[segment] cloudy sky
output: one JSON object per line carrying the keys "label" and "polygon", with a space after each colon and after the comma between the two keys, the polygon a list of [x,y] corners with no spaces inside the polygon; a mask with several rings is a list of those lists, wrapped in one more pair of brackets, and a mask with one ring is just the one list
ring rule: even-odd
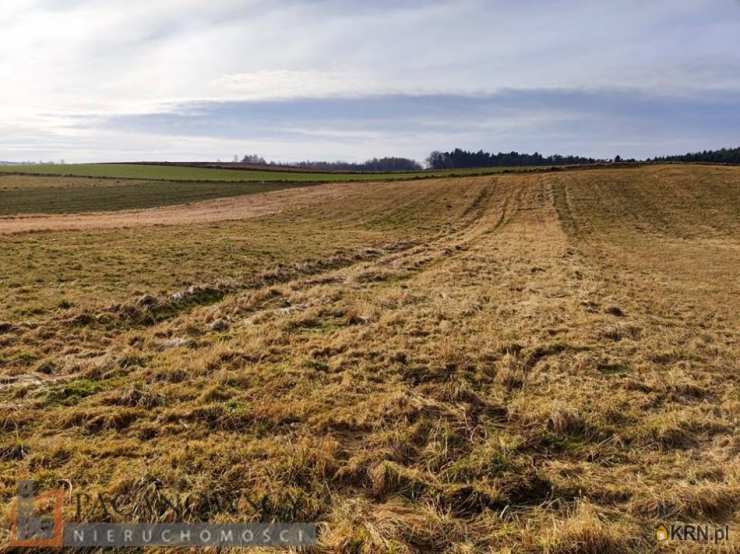
{"label": "cloudy sky", "polygon": [[235,154],[256,153],[276,160],[325,159],[361,160],[371,156],[400,155],[423,159],[432,149],[469,148],[604,156],[643,156],[740,145],[740,0],[396,0],[3,0],[0,9],[0,160],[64,159],[74,161],[231,159]]}

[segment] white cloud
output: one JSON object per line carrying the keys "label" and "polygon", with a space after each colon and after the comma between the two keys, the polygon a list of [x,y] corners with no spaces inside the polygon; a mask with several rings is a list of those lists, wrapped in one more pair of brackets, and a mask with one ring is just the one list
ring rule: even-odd
{"label": "white cloud", "polygon": [[355,94],[359,92],[368,93],[391,92],[381,82],[359,73],[332,71],[298,70],[259,70],[254,72],[230,74],[218,78],[209,83],[208,92],[209,99],[255,100],[309,97],[319,97]]}
{"label": "white cloud", "polygon": [[[4,0],[0,17],[0,68],[5,79],[0,91],[0,120],[7,145],[14,136],[69,136],[71,149],[80,132],[77,116],[162,112],[191,100],[232,100],[396,94],[488,94],[508,88],[635,89],[674,95],[700,95],[709,90],[740,90],[740,55],[736,38],[740,28],[740,6],[731,0],[673,0],[598,2],[582,0],[526,1],[458,0],[427,2],[301,1],[227,0]],[[102,132],[90,126],[90,136]]]}

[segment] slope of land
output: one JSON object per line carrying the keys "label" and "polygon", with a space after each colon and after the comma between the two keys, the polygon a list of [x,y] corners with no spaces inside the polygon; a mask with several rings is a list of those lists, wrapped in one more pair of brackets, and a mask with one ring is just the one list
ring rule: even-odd
{"label": "slope of land", "polygon": [[[351,173],[329,172],[246,169],[227,169],[212,167],[189,166],[172,164],[165,165],[149,164],[42,164],[16,165],[0,165],[0,173],[27,175],[42,175],[150,180],[217,182],[264,181],[305,182],[343,182],[350,181],[401,180],[458,175],[485,174],[500,173],[508,168],[494,168],[404,172],[372,173]],[[518,167],[515,171],[526,170]]]}
{"label": "slope of land", "polygon": [[[70,203],[82,200],[74,195],[67,197],[67,189],[61,190],[56,194],[57,204],[60,214],[33,213],[33,207],[29,202],[29,213],[0,216],[0,234],[6,234],[50,230],[88,230],[118,228],[137,228],[154,225],[177,225],[247,219],[322,200],[329,196],[339,196],[353,184],[333,184],[296,186],[256,185],[249,184],[237,191],[221,190],[210,190],[212,194],[223,197],[184,204],[179,204],[192,193],[196,198],[202,194],[207,195],[207,191],[185,191],[175,188],[169,196],[164,190],[131,198],[126,196],[126,188],[110,197],[95,195],[88,195],[90,210],[79,213],[68,213]],[[111,211],[94,211],[93,206],[97,207],[109,200],[123,206],[124,202],[139,202],[146,205],[162,197],[167,197],[166,206],[132,210],[122,209]],[[233,187],[239,185],[229,184],[225,187]],[[248,190],[256,186],[259,190]],[[0,200],[4,196],[0,190]]]}
{"label": "slope of land", "polygon": [[254,182],[211,182],[207,183],[166,181],[151,181],[15,175],[0,175],[0,217],[24,214],[76,214],[102,211],[135,210],[222,198],[267,192],[300,186],[307,186],[312,183]]}
{"label": "slope of land", "polygon": [[311,183],[298,184],[279,182],[207,182],[147,181],[66,177],[6,175],[0,174],[0,217],[24,214],[85,213],[101,211],[134,210],[188,203],[213,199],[261,193],[300,186],[306,186]]}
{"label": "slope of land", "polygon": [[[740,169],[720,167],[658,166],[636,169],[510,175],[355,186],[257,218],[186,225],[19,234],[0,236],[0,379],[2,500],[9,506],[18,479],[29,478],[70,491],[125,493],[133,510],[150,491],[189,493],[220,491],[239,507],[193,504],[185,516],[195,519],[323,521],[322,550],[393,551],[654,552],[656,525],[680,521],[729,525],[733,542],[740,532],[740,441],[737,434],[740,289]],[[164,522],[174,516],[165,509],[156,516]],[[301,194],[298,189],[265,195]]]}

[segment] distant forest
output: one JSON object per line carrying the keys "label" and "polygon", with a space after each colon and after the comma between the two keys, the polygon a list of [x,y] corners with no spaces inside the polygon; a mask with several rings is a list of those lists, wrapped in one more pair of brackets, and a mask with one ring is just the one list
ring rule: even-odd
{"label": "distant forest", "polygon": [[415,160],[399,157],[392,157],[374,158],[361,163],[342,162],[308,161],[304,161],[287,164],[282,164],[274,162],[266,162],[264,158],[256,155],[247,155],[242,159],[242,163],[254,165],[261,165],[277,167],[286,167],[326,171],[418,171],[424,168]]}
{"label": "distant forest", "polygon": [[702,152],[690,153],[679,155],[659,157],[655,157],[650,161],[661,162],[672,162],[676,161],[689,162],[728,163],[735,164],[740,163],[740,147],[736,148],[723,148],[719,150],[710,151],[706,150]]}
{"label": "distant forest", "polygon": [[426,160],[430,168],[436,169],[468,168],[506,166],[538,166],[591,164],[600,160],[578,156],[570,156],[554,155],[545,157],[538,153],[528,154],[515,152],[492,154],[481,150],[477,152],[467,151],[458,148],[449,152],[433,151]]}
{"label": "distant forest", "polygon": [[[515,152],[488,153],[481,150],[474,152],[457,148],[448,152],[433,151],[425,161],[428,168],[436,170],[448,169],[490,167],[581,165],[608,162],[613,160],[596,159],[574,155],[556,155],[544,156],[537,152],[531,154]],[[267,162],[263,157],[256,155],[246,155],[240,162],[245,164],[281,168],[293,168],[326,171],[355,171],[359,172],[370,171],[417,171],[423,169],[422,165],[411,159],[399,157],[374,158],[361,163],[314,161],[305,161],[286,164],[275,162]],[[740,148],[723,148],[719,150],[708,151],[661,157],[647,158],[644,162],[698,162],[739,164],[740,160]],[[626,160],[617,155],[613,158],[614,162],[633,162],[638,161],[633,159]]]}

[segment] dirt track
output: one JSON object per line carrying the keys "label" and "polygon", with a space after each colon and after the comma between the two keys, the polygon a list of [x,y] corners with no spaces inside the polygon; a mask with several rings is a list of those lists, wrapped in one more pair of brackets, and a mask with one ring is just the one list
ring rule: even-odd
{"label": "dirt track", "polygon": [[332,183],[257,194],[224,198],[157,208],[80,214],[40,214],[0,217],[0,234],[8,234],[38,231],[119,228],[147,225],[175,225],[189,223],[203,223],[251,218],[279,212],[287,208],[304,206],[339,196],[349,192],[352,188],[357,187],[358,183],[337,184]]}

